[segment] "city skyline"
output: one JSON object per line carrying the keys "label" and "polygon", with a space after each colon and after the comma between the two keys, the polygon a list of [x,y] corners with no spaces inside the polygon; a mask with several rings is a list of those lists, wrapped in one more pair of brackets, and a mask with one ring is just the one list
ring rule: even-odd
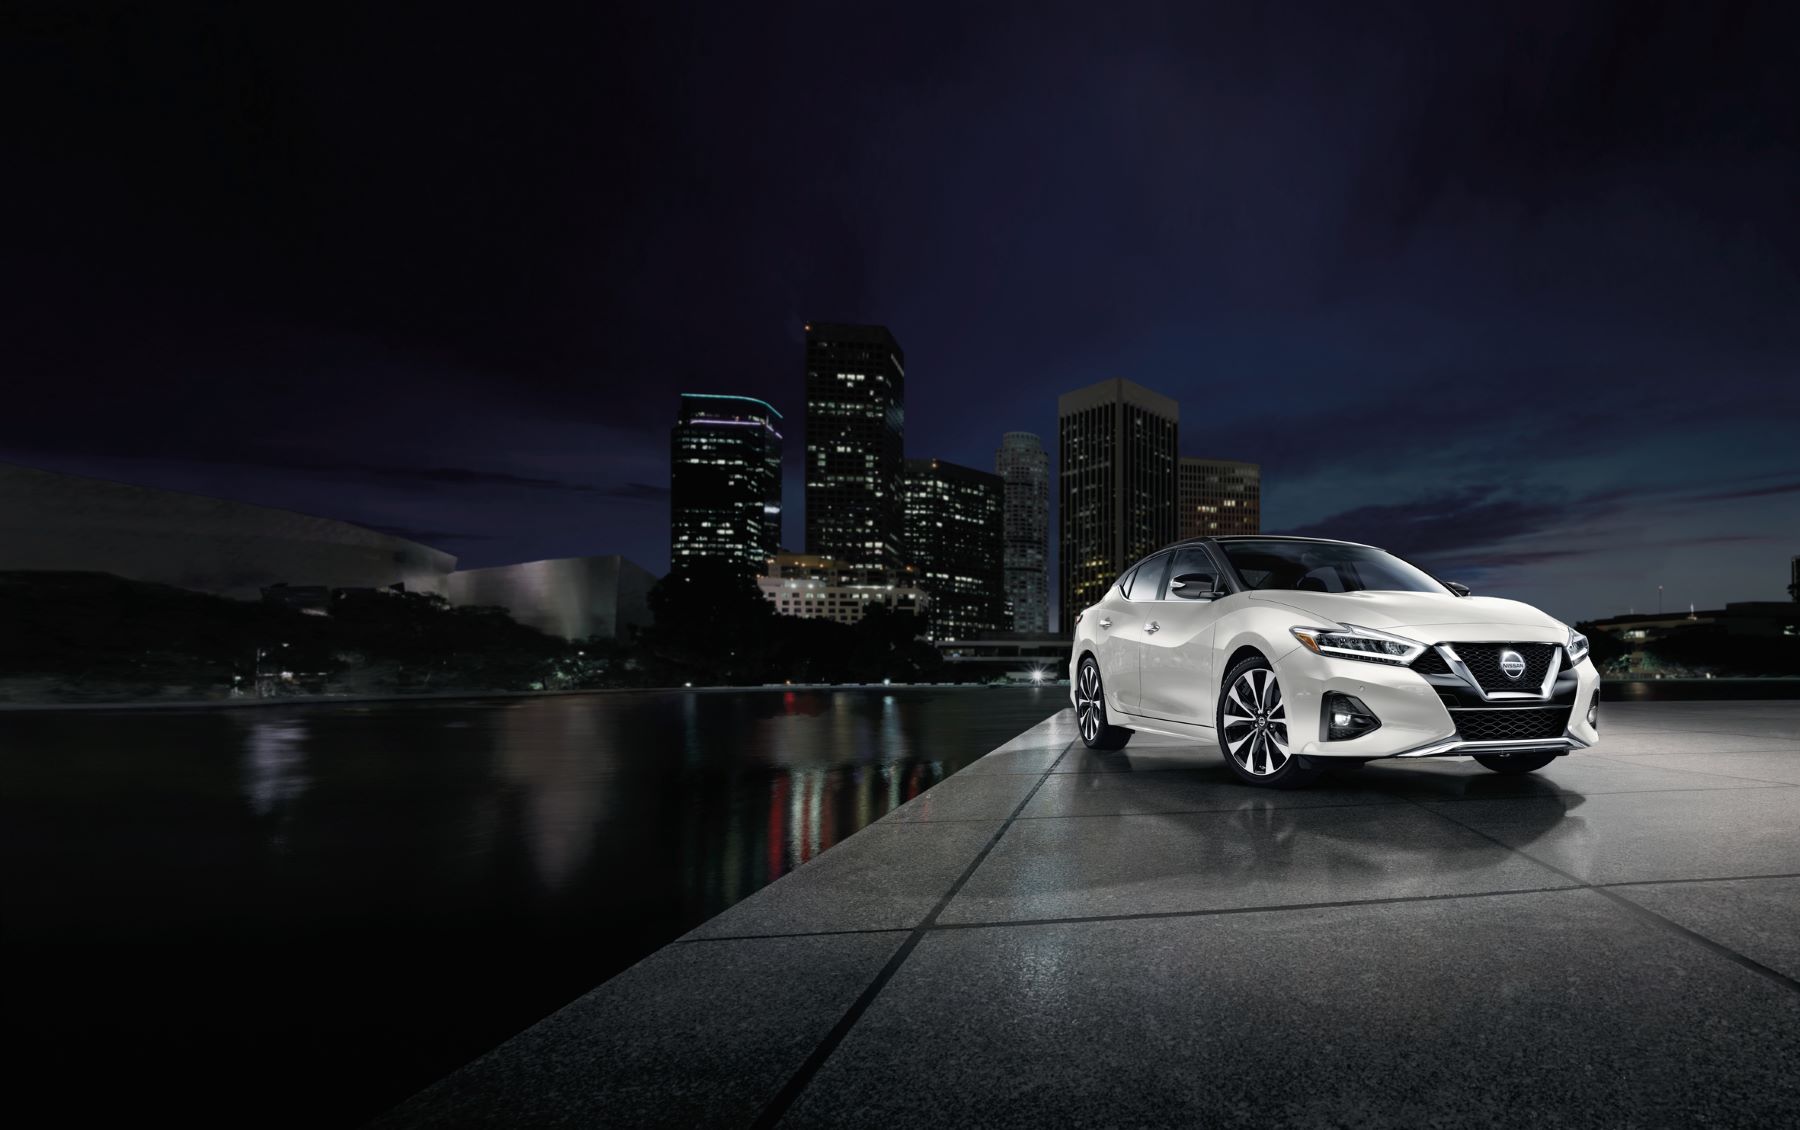
{"label": "city skyline", "polygon": [[[972,467],[986,466],[1000,431],[1054,435],[1056,395],[1118,373],[1187,405],[1182,455],[1241,458],[1267,469],[1263,529],[1350,537],[1391,548],[1488,593],[1522,598],[1570,619],[1645,606],[1778,598],[1800,526],[1790,435],[1800,405],[1793,255],[1800,227],[1787,187],[1800,173],[1800,79],[1787,57],[1791,11],[1438,9],[1376,31],[1348,9],[1278,20],[1198,5],[1126,19],[974,9],[946,21],[896,9],[859,32],[788,10],[705,19],[664,7],[512,16],[440,8],[425,54],[411,20],[373,12],[339,40],[257,8],[44,21],[10,73],[43,109],[3,142],[26,225],[4,266],[11,408],[0,430],[0,460],[319,514],[407,535],[480,565],[610,552],[665,569],[667,432],[672,397],[684,390],[743,389],[797,420],[805,395],[792,376],[810,316],[894,326],[908,348],[908,446]],[[789,521],[803,512],[803,443],[790,433],[783,473]]]}

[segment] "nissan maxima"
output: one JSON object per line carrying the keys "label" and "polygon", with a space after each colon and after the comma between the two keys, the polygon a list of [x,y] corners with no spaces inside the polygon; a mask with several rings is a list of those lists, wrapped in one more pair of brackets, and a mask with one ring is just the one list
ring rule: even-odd
{"label": "nissan maxima", "polygon": [[1097,602],[1077,615],[1070,666],[1071,694],[1082,741],[1090,750],[1119,750],[1139,731],[1217,743],[1226,762],[1244,782],[1279,788],[1304,787],[1330,766],[1390,758],[1468,756],[1500,773],[1528,773],[1598,740],[1599,679],[1584,636],[1526,603],[1478,596],[1376,547],[1348,542],[1273,536],[1220,536],[1183,542],[1150,555],[1124,571]]}

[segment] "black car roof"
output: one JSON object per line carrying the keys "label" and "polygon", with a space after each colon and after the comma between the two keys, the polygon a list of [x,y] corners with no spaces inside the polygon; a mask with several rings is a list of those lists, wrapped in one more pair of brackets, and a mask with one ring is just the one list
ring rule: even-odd
{"label": "black car roof", "polygon": [[1357,545],[1365,548],[1380,549],[1376,546],[1339,539],[1330,539],[1298,536],[1294,535],[1272,535],[1255,534],[1251,535],[1221,535],[1184,539],[1163,548],[1173,548],[1184,545],[1249,541],[1287,541],[1328,544]]}

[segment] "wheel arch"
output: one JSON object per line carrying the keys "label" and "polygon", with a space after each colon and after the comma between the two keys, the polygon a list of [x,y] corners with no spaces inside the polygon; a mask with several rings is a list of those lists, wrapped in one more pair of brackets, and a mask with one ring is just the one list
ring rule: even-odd
{"label": "wheel arch", "polygon": [[1243,661],[1250,658],[1258,658],[1273,667],[1273,660],[1259,647],[1252,644],[1243,644],[1233,651],[1219,670],[1219,691],[1222,696],[1231,672]]}

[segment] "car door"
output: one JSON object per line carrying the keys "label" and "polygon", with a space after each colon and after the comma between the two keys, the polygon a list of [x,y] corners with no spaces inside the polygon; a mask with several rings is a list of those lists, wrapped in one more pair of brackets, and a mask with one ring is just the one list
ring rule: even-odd
{"label": "car door", "polygon": [[1148,558],[1110,590],[1108,596],[1096,610],[1100,617],[1095,627],[1095,636],[1109,709],[1137,714],[1140,694],[1140,669],[1142,645],[1146,639],[1147,610],[1154,607],[1150,598],[1159,591],[1170,554],[1160,553]]}
{"label": "car door", "polygon": [[1140,648],[1139,714],[1209,727],[1213,727],[1213,686],[1219,675],[1214,670],[1214,628],[1220,613],[1221,598],[1191,594],[1223,592],[1229,587],[1220,569],[1202,544],[1174,549],[1172,565],[1152,602],[1148,603],[1144,638]]}

